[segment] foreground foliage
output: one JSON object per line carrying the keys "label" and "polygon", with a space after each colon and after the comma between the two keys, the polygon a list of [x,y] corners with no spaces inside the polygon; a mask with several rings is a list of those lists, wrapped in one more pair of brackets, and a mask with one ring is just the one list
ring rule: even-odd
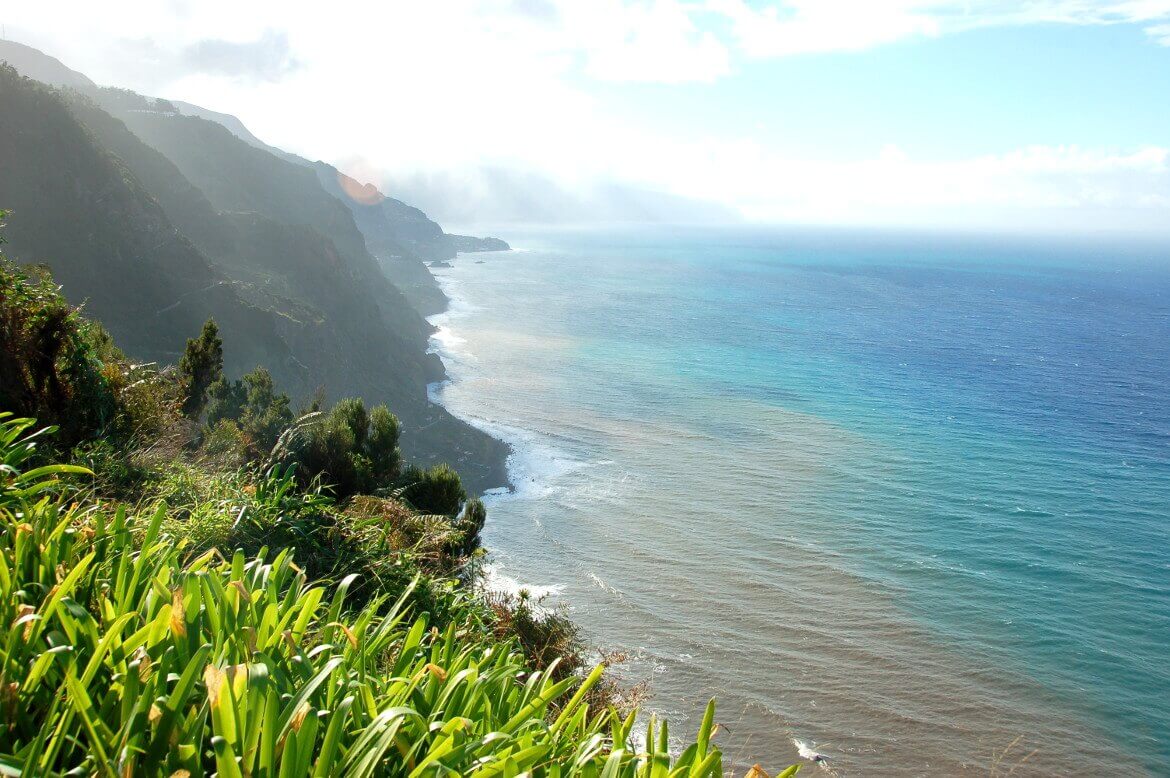
{"label": "foreground foliage", "polygon": [[0,459],[4,464],[0,519],[0,764],[5,773],[133,775],[214,773],[221,776],[476,775],[719,776],[722,768],[720,751],[712,745],[713,704],[695,741],[672,759],[666,725],[650,719],[644,748],[632,747],[634,716],[590,709],[586,696],[603,671],[555,680],[555,667],[532,671],[512,640],[498,641],[480,621],[482,607],[453,590],[451,608],[460,616],[439,630],[411,607],[410,588],[393,604],[378,596],[357,613],[345,608],[352,575],[333,588],[311,583],[294,562],[293,549],[224,558],[215,548],[192,556],[181,539],[165,534],[166,505],[140,519],[123,508],[74,502],[59,480],[79,467],[47,466],[25,471],[37,440],[29,435],[31,420],[0,420]]}

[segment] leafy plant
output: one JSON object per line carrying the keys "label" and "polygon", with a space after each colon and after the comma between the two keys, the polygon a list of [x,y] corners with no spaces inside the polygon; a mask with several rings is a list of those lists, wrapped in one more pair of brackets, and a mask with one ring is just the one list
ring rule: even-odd
{"label": "leafy plant", "polygon": [[60,475],[77,474],[93,475],[90,470],[81,466],[64,464],[50,464],[26,470],[25,466],[34,458],[40,440],[57,432],[57,427],[47,427],[27,433],[37,423],[31,418],[14,418],[10,412],[0,412],[0,504],[6,504],[11,501],[28,500],[43,492],[54,490],[58,486]]}
{"label": "leafy plant", "polygon": [[398,478],[401,455],[398,445],[399,427],[397,419],[382,405],[367,412],[361,399],[349,398],[340,401],[327,413],[315,415],[312,420],[300,426],[299,434],[286,440],[281,452],[284,461],[296,463],[301,477],[306,480],[319,477],[339,499],[361,493],[370,493],[389,486]]}

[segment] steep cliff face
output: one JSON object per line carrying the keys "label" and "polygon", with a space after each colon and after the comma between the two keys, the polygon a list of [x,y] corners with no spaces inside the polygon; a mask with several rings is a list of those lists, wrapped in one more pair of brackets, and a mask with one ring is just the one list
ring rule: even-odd
{"label": "steep cliff face", "polygon": [[366,236],[368,243],[373,242],[372,247],[385,245],[407,249],[424,261],[453,259],[457,252],[472,252],[510,250],[508,244],[500,239],[448,234],[421,210],[384,194],[372,184],[359,182],[330,165],[318,162],[316,166],[322,185],[350,208],[355,213],[355,220]]}
{"label": "steep cliff face", "polygon": [[9,236],[16,259],[47,264],[72,300],[83,301],[135,358],[173,362],[207,316],[215,316],[224,335],[227,370],[236,374],[264,364],[293,395],[304,399],[320,386],[332,398],[349,395],[389,404],[403,421],[403,444],[408,455],[423,462],[448,461],[460,468],[473,490],[503,484],[505,446],[427,402],[425,385],[444,374],[438,358],[425,352],[430,328],[372,258],[348,208],[322,188],[315,172],[245,144],[215,123],[180,115],[130,92],[92,89],[64,95],[4,68],[0,84],[0,207],[11,209]]}
{"label": "steep cliff face", "polygon": [[[178,159],[193,157],[183,146],[173,147],[177,139],[175,128],[160,123],[175,118],[174,113],[219,125],[242,143],[290,165],[315,171],[322,190],[348,209],[369,253],[389,280],[404,294],[408,303],[424,317],[446,310],[447,300],[427,268],[427,262],[448,260],[462,252],[506,252],[509,244],[497,238],[447,234],[420,209],[388,197],[371,184],[361,183],[322,161],[314,162],[265,143],[234,116],[180,101],[166,102],[167,110],[158,110],[155,102],[121,90],[105,90],[98,98],[108,110],[125,119],[135,131]],[[223,190],[213,181],[206,182],[210,194],[217,207],[232,209],[252,209],[255,202],[245,188],[230,186]],[[352,248],[352,235],[329,232],[322,221],[315,226],[334,239],[340,249]],[[195,183],[200,184],[201,172],[208,169],[202,166],[193,171]],[[305,187],[303,177],[294,190]]]}
{"label": "steep cliff face", "polygon": [[324,162],[318,162],[313,166],[323,188],[348,207],[372,254],[377,258],[386,274],[407,296],[422,315],[426,316],[443,311],[448,302],[423,260],[429,256],[427,246],[443,237],[442,229],[418,210],[384,197],[373,185],[360,183]]}
{"label": "steep cliff face", "polygon": [[0,67],[0,201],[11,212],[7,232],[11,256],[24,263],[47,265],[72,302],[85,304],[88,314],[100,319],[133,356],[147,360],[175,361],[188,335],[195,332],[209,315],[217,318],[226,337],[237,342],[236,361],[264,360],[277,366],[290,361],[289,347],[278,334],[274,316],[247,303],[235,287],[168,218],[164,211],[119,159],[100,146],[92,134],[77,121],[53,90],[18,75],[12,68]]}
{"label": "steep cliff face", "polygon": [[359,182],[326,163],[318,162],[314,166],[323,187],[351,210],[371,252],[377,257],[386,273],[408,296],[417,309],[425,315],[441,312],[448,302],[425,263],[453,259],[458,252],[505,251],[510,249],[507,243],[495,238],[481,238],[447,234],[421,210],[385,195],[372,184]]}

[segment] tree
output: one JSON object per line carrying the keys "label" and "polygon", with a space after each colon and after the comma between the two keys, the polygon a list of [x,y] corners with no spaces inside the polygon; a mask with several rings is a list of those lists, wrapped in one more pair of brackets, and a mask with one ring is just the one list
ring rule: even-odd
{"label": "tree", "polygon": [[222,376],[211,385],[208,391],[207,413],[206,422],[209,427],[215,427],[219,422],[224,420],[239,421],[243,414],[247,399],[247,392],[241,380],[229,381]]}
{"label": "tree", "polygon": [[285,394],[276,392],[274,382],[268,370],[262,367],[258,367],[243,377],[242,381],[245,392],[245,405],[241,420],[243,429],[251,438],[253,443],[263,451],[270,451],[282,432],[292,423],[293,419],[289,397]]}
{"label": "tree", "polygon": [[365,450],[369,422],[369,418],[362,400],[358,398],[346,398],[339,401],[331,411],[331,416],[335,418],[349,428],[352,433],[354,442],[352,447],[359,452],[364,452]]}
{"label": "tree", "polygon": [[195,339],[188,339],[184,353],[179,364],[179,373],[185,389],[184,412],[189,418],[198,418],[206,405],[208,389],[222,377],[223,361],[222,342],[214,319],[208,319],[203,326],[200,336]]}

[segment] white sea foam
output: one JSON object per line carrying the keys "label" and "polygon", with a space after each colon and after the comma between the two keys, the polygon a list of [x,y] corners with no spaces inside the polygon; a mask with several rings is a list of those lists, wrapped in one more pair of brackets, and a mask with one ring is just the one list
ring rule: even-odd
{"label": "white sea foam", "polygon": [[483,565],[482,587],[488,592],[504,594],[515,598],[525,592],[534,601],[539,602],[548,598],[560,595],[565,588],[563,584],[546,584],[542,585],[523,583],[514,578],[503,573],[501,563],[494,562]]}
{"label": "white sea foam", "polygon": [[[556,481],[566,474],[589,464],[566,453],[538,432],[517,427],[504,421],[460,412],[460,418],[479,429],[509,444],[512,450],[506,464],[513,490],[492,490],[485,494],[489,504],[503,500],[544,498],[554,491]],[[467,339],[459,335],[458,322],[477,308],[461,295],[460,283],[448,274],[435,274],[440,286],[450,301],[447,311],[430,317],[428,321],[438,329],[431,337],[430,350],[444,361],[449,379],[428,384],[428,399],[437,404],[444,404],[444,390],[453,384],[480,378],[478,359],[467,347]]]}
{"label": "white sea foam", "polygon": [[799,756],[803,759],[815,762],[819,765],[827,769],[826,761],[828,757],[806,742],[794,737],[792,743],[796,746]]}

